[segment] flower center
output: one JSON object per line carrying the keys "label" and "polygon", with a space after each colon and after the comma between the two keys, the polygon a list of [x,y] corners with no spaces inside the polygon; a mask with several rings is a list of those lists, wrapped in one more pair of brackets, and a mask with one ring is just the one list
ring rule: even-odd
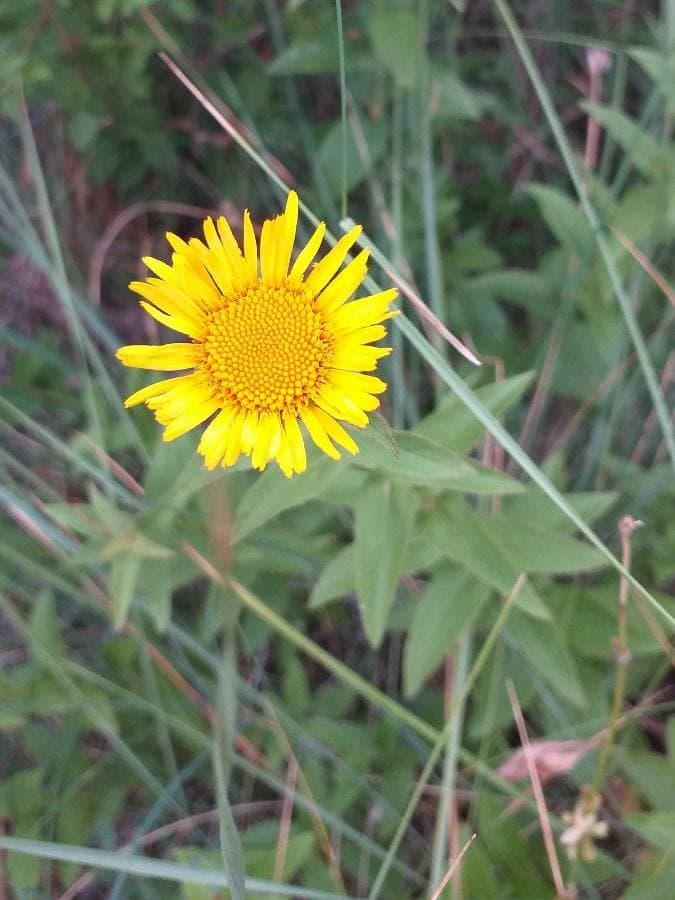
{"label": "flower center", "polygon": [[326,331],[323,317],[312,308],[312,296],[301,287],[282,283],[277,287],[257,282],[237,297],[223,298],[223,305],[207,315],[207,335],[202,342],[204,358],[199,367],[208,378],[216,395],[224,405],[230,404],[247,411],[295,412],[309,404],[317,388],[324,380],[324,370],[329,358],[332,342]]}

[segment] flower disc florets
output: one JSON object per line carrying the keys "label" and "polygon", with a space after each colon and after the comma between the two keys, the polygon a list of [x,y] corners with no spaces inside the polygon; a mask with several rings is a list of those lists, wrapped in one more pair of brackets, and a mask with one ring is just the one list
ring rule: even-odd
{"label": "flower disc florets", "polygon": [[163,380],[138,391],[126,400],[127,407],[145,402],[165,427],[164,440],[172,440],[211,418],[198,446],[208,468],[233,465],[242,453],[250,455],[253,465],[261,470],[274,458],[287,476],[306,469],[306,455],[300,421],[318,447],[333,459],[341,458],[335,444],[355,454],[359,449],[340,421],[363,428],[386,386],[380,379],[368,374],[391,349],[371,346],[387,334],[383,322],[397,313],[388,309],[397,292],[392,289],[349,301],[366,274],[368,251],[363,251],[339,271],[361,230],[357,225],[306,274],[322,242],[326,226],[322,222],[291,264],[298,214],[298,197],[291,191],[284,213],[263,223],[259,252],[248,211],[244,216],[243,253],[224,218],[204,221],[205,242],[193,238],[188,244],[172,234],[166,235],[174,250],[171,266],[149,257],[144,261],[156,276],[130,285],[142,297],[141,306],[159,322],[190,337],[190,342],[122,347],[117,355],[126,366],[167,371],[191,370],[186,374]]}

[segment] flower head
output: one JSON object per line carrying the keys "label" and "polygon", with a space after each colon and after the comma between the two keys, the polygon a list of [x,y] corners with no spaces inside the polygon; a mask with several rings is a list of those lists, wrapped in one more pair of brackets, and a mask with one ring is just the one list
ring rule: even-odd
{"label": "flower head", "polygon": [[204,220],[204,241],[194,238],[187,242],[170,233],[166,235],[174,251],[171,266],[150,257],[143,260],[155,275],[142,282],[132,282],[130,288],[144,298],[140,305],[155,319],[192,340],[155,346],[139,345],[122,347],[116,354],[126,366],[175,372],[191,370],[141,389],[125,400],[127,408],[145,402],[165,429],[163,439],[172,440],[210,419],[198,446],[208,468],[233,465],[242,454],[250,455],[253,466],[262,470],[273,458],[288,477],[306,470],[306,454],[301,422],[316,445],[331,458],[340,459],[336,444],[354,454],[359,449],[340,421],[362,428],[368,423],[367,413],[379,407],[378,395],[387,388],[384,382],[368,373],[392,350],[371,345],[387,334],[383,322],[397,313],[388,308],[398,293],[393,289],[350,301],[366,274],[368,251],[364,249],[340,271],[345,258],[361,232],[360,225],[352,229],[308,272],[324,238],[325,226],[322,222],[292,262],[298,215],[298,196],[290,191],[284,213],[263,223],[259,251],[248,210],[244,214],[243,253],[224,218]]}
{"label": "flower head", "polygon": [[560,836],[561,843],[565,846],[569,858],[575,861],[579,856],[586,862],[592,862],[598,857],[594,842],[597,838],[601,840],[607,837],[609,833],[608,822],[598,820],[598,814],[600,806],[600,796],[594,786],[585,786],[581,790],[579,799],[572,812],[567,811],[562,814],[563,821],[569,826]]}

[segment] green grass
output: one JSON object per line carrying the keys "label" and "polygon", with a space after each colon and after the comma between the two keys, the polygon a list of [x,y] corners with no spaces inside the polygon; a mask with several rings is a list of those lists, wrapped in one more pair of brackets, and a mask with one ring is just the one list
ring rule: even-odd
{"label": "green grass", "polygon": [[[439,898],[552,896],[555,888],[539,821],[548,816],[564,881],[586,898],[661,896],[672,886],[675,729],[672,723],[674,480],[672,307],[654,278],[611,232],[624,234],[669,284],[673,277],[672,3],[657,14],[606,2],[536,6],[496,1],[489,9],[423,0],[361,3],[276,2],[215,4],[100,0],[89,9],[58,6],[46,19],[38,2],[10,11],[0,161],[0,237],[7,297],[0,368],[0,893],[73,897],[72,885],[95,884],[112,897],[299,896],[432,897],[463,848],[468,849]],[[118,366],[113,352],[121,343],[157,342],[126,287],[144,254],[165,255],[164,231],[195,235],[198,224],[161,206],[219,208],[237,225],[237,210],[250,207],[255,223],[277,212],[290,186],[302,196],[301,237],[325,218],[329,245],[356,220],[373,259],[365,290],[389,287],[391,271],[483,362],[472,366],[401,296],[382,372],[390,387],[353,460],[311,459],[307,473],[288,482],[278,471],[202,470],[194,433],[167,445],[145,410],[124,410],[121,398],[146,382]],[[610,831],[593,858],[569,859],[560,840],[585,785],[595,783]],[[603,77],[599,162],[591,173],[583,157],[588,123],[586,49],[604,47],[612,64]],[[544,806],[532,799],[528,774],[514,780],[505,766],[520,746],[506,686],[513,683],[544,782]],[[118,216],[128,217],[102,263],[100,303],[86,295],[100,236]],[[626,513],[645,522],[622,548],[617,523]],[[623,670],[616,664],[619,633],[631,657]],[[618,617],[621,586],[629,599],[625,624]]]}

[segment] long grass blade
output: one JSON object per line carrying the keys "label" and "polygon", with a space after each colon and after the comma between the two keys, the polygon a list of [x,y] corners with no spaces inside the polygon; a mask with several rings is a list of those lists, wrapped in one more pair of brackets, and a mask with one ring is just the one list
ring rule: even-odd
{"label": "long grass blade", "polygon": [[[39,858],[75,863],[82,866],[106,869],[146,878],[159,879],[184,884],[201,885],[205,887],[228,889],[227,875],[222,871],[165,861],[158,859],[64,844],[0,836],[0,850],[35,856]],[[298,898],[302,900],[346,900],[345,896],[319,890],[314,890],[286,884],[251,878],[246,880],[245,887],[247,893],[275,895]]]}

